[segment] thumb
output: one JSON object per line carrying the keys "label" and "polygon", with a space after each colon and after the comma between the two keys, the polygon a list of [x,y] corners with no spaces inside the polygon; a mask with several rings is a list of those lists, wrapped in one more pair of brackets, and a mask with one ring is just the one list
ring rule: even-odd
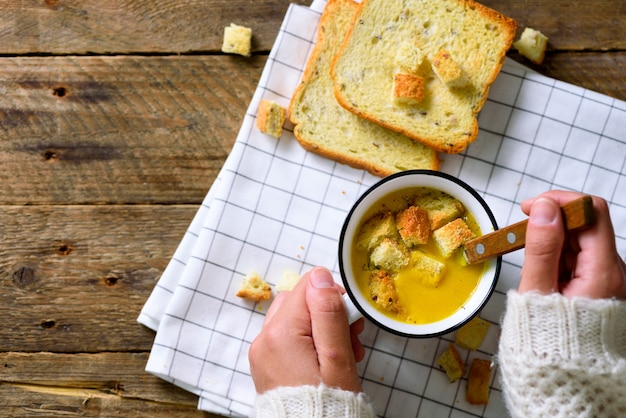
{"label": "thumb", "polygon": [[328,386],[359,392],[361,389],[356,370],[356,363],[352,348],[352,341],[345,306],[340,294],[329,271],[325,268],[317,267],[311,271],[306,292],[306,302],[310,313],[313,342],[317,354],[322,380]]}
{"label": "thumb", "polygon": [[525,259],[521,274],[521,279],[519,287],[520,292],[535,290],[544,293],[550,293],[557,290],[560,260],[565,237],[564,229],[560,206],[556,200],[545,197],[540,197],[534,201],[530,209],[529,218],[526,234],[525,253]]}

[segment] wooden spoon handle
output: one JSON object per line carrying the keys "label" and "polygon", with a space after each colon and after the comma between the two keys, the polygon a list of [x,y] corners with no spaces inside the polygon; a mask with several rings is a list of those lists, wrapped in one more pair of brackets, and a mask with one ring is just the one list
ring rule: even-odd
{"label": "wooden spoon handle", "polygon": [[[506,227],[496,231],[471,240],[465,243],[465,258],[468,264],[474,264],[482,262],[489,258],[499,256],[519,249],[525,247],[525,238],[528,219]],[[595,220],[592,197],[587,195],[570,202],[561,207],[566,230],[571,231],[580,229],[592,224]]]}

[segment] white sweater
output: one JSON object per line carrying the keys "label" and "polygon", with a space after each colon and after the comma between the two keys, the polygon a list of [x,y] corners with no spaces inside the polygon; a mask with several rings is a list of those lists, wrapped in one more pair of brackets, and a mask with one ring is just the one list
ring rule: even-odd
{"label": "white sweater", "polygon": [[559,294],[541,295],[509,291],[506,312],[503,318],[498,357],[504,393],[508,409],[513,417],[626,417],[626,302],[613,300],[595,300],[584,298],[569,299]]}
{"label": "white sweater", "polygon": [[[608,417],[626,417],[626,302],[612,300],[568,299],[559,294],[543,295],[510,291],[507,296],[507,308],[503,319],[498,358],[504,393],[508,408],[513,417]],[[376,417],[366,395],[322,386],[310,386],[277,388],[257,397],[255,412],[258,418],[273,417]]]}

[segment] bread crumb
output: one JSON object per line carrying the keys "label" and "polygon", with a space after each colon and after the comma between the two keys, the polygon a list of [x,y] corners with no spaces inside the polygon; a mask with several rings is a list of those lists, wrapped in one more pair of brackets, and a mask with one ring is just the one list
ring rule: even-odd
{"label": "bread crumb", "polygon": [[489,322],[477,317],[475,317],[457,331],[455,339],[455,343],[461,347],[470,350],[477,350],[482,343],[491,325]]}
{"label": "bread crumb", "polygon": [[396,215],[396,224],[400,235],[405,244],[410,247],[416,245],[427,243],[430,235],[430,224],[427,211],[416,206],[411,206]]}
{"label": "bread crumb", "polygon": [[224,32],[222,48],[222,52],[227,53],[237,54],[245,56],[251,56],[251,44],[252,30],[249,28],[231,23],[230,26],[224,28]]}
{"label": "bread crumb", "polygon": [[252,271],[245,276],[241,283],[236,296],[249,300],[255,301],[268,300],[271,296],[271,286],[264,280],[260,276],[256,271]]}
{"label": "bread crumb", "polygon": [[535,64],[541,64],[544,59],[547,46],[548,38],[540,32],[527,26],[522,33],[520,39],[513,43],[513,47],[517,49],[521,54]]}
{"label": "bread crumb", "polygon": [[443,256],[447,258],[457,249],[474,236],[466,222],[462,218],[458,218],[453,221],[434,231],[433,235],[440,249]]}
{"label": "bread crumb", "polygon": [[282,134],[283,125],[286,119],[286,109],[273,101],[262,99],[259,104],[256,122],[257,127],[261,132],[272,136],[278,139]]}
{"label": "bread crumb", "polygon": [[397,73],[393,75],[392,93],[392,97],[395,102],[408,104],[421,103],[424,98],[424,80],[422,77],[410,74],[401,73]]}
{"label": "bread crumb", "polygon": [[474,359],[471,364],[467,382],[466,397],[467,402],[473,405],[485,405],[488,403],[489,395],[489,385],[491,377],[491,361],[482,359]]}
{"label": "bread crumb", "polygon": [[449,51],[445,50],[440,50],[433,59],[432,64],[432,69],[441,81],[449,87],[462,87],[468,82],[462,70],[453,59]]}
{"label": "bread crumb", "polygon": [[284,291],[291,291],[302,277],[297,273],[289,269],[285,269],[279,281],[274,288],[279,292]]}
{"label": "bread crumb", "polygon": [[437,364],[443,368],[451,383],[456,381],[464,375],[465,371],[465,365],[458,351],[452,343],[449,343],[448,348],[441,354],[437,360]]}

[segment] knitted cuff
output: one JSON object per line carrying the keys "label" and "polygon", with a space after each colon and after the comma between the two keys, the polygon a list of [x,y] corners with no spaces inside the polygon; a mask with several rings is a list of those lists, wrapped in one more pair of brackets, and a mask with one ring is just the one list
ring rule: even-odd
{"label": "knitted cuff", "polygon": [[353,392],[320,385],[320,386],[279,387],[257,396],[255,407],[255,417],[259,418],[292,417],[300,417],[304,418],[317,417],[375,418],[376,415],[367,395],[363,393],[357,394]]}
{"label": "knitted cuff", "polygon": [[626,302],[617,300],[578,298],[569,299],[558,293],[543,295],[534,292],[524,293],[510,291],[507,296],[507,308],[502,324],[502,331],[500,342],[499,356],[515,356],[521,359],[526,358],[541,362],[591,360],[599,366],[602,362],[610,369],[616,360],[626,358]]}

